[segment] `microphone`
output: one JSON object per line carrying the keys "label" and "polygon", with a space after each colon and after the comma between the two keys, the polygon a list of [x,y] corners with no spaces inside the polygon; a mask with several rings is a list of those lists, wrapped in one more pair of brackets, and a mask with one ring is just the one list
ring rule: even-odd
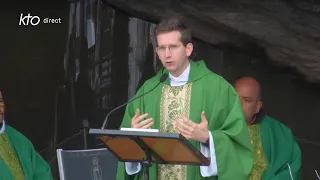
{"label": "microphone", "polygon": [[163,82],[167,79],[168,75],[169,74],[165,73],[160,77],[160,79],[159,83],[150,90],[130,100],[124,104],[121,105],[115,108],[108,113],[101,128],[101,129],[105,129],[106,123],[107,125],[109,115],[113,112],[117,110],[131,102],[149,93],[155,89],[159,84]]}

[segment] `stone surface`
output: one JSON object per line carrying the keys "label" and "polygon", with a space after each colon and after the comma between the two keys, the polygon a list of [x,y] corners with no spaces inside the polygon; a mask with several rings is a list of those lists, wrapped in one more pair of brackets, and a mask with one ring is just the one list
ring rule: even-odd
{"label": "stone surface", "polygon": [[300,73],[306,81],[320,83],[320,3],[315,1],[286,1],[278,0],[262,1],[244,0],[222,1],[209,1],[201,0],[195,1],[191,0],[179,1],[173,1],[165,0],[161,1],[151,0],[147,1],[129,0],[104,0],[109,4],[124,11],[128,14],[154,22],[158,21],[167,14],[173,13],[181,15],[187,19],[187,24],[192,30],[194,36],[208,43],[219,46],[231,46],[243,49],[251,53],[264,53],[272,63],[278,66],[289,67]]}

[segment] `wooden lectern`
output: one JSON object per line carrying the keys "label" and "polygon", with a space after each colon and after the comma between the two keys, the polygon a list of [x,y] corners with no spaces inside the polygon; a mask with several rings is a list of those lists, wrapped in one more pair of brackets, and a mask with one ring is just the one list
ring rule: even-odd
{"label": "wooden lectern", "polygon": [[175,133],[153,132],[129,131],[114,130],[98,129],[90,129],[88,134],[98,135],[105,144],[109,150],[111,152],[122,162],[141,162],[143,169],[143,175],[145,180],[149,179],[149,168],[151,165],[151,163],[160,164],[169,164],[192,165],[207,166],[210,164],[210,160],[207,158],[188,141],[185,137],[180,134]]}

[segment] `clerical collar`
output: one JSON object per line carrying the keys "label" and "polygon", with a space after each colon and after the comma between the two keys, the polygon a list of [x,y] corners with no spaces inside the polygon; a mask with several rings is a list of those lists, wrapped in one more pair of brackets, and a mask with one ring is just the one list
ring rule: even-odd
{"label": "clerical collar", "polygon": [[256,114],[255,120],[249,125],[257,124],[261,122],[265,115],[265,113],[263,109],[261,107],[260,111]]}
{"label": "clerical collar", "polygon": [[178,77],[175,77],[169,73],[170,82],[171,86],[179,86],[183,85],[187,83],[189,79],[190,67],[190,62],[189,64],[182,74]]}
{"label": "clerical collar", "polygon": [[0,122],[0,134],[4,133],[5,129],[5,121],[3,120],[1,121]]}

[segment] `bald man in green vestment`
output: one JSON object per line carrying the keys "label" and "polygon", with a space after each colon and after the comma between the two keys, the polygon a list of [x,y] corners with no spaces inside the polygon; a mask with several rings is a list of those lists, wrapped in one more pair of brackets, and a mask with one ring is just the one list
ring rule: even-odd
{"label": "bald man in green vestment", "polygon": [[[150,180],[199,180],[203,179],[210,180],[229,180],[233,179],[242,180],[247,180],[251,171],[253,162],[252,149],[247,128],[239,99],[234,89],[225,79],[209,70],[203,61],[194,61],[189,58],[193,50],[192,38],[190,30],[177,18],[169,18],[159,23],[155,30],[155,35],[157,39],[157,44],[156,51],[164,67],[152,78],[146,81],[138,91],[136,96],[151,90],[159,83],[159,79],[165,73],[169,74],[168,78],[149,93],[127,105],[121,128],[148,128],[157,129],[161,132],[180,133],[185,137],[210,160],[210,166],[160,165],[153,164],[150,168]],[[118,165],[117,180],[130,180],[128,179],[140,180],[144,178],[141,168],[141,163],[123,162]]]}
{"label": "bald man in green vestment", "polygon": [[299,146],[296,141],[294,136],[289,128],[280,122],[271,117],[264,114],[261,108],[262,107],[260,83],[252,77],[244,77],[236,81],[235,85],[235,89],[239,95],[240,99],[246,118],[250,136],[254,149],[254,165],[250,176],[250,180],[300,180],[301,154]]}
{"label": "bald man in green vestment", "polygon": [[1,90],[0,93],[0,180],[52,180],[51,170],[49,166],[43,158],[37,153],[32,144],[26,137],[19,132],[13,128],[5,124],[4,118],[5,106]]}

